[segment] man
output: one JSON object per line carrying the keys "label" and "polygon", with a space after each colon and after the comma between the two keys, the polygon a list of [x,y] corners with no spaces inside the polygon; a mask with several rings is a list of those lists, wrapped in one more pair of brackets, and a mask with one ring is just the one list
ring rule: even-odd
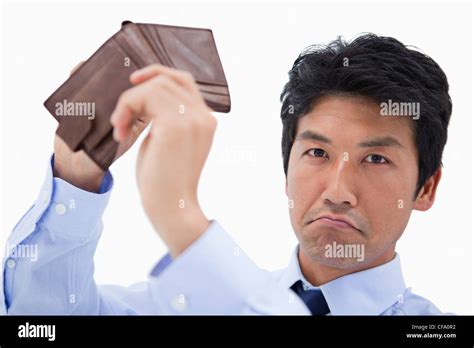
{"label": "man", "polygon": [[[124,314],[163,313],[309,313],[316,315],[364,314],[382,315],[442,313],[431,302],[411,292],[404,283],[395,246],[406,227],[412,210],[427,210],[433,205],[441,174],[441,158],[452,108],[445,74],[433,60],[391,38],[363,35],[348,44],[339,39],[326,46],[314,46],[304,51],[295,62],[281,97],[283,129],[282,148],[291,223],[299,242],[287,269],[273,273],[260,270],[242,253],[234,253],[235,245],[217,221],[209,221],[200,209],[196,195],[199,176],[211,146],[215,123],[189,75],[159,66],[148,67],[132,75],[130,80],[137,85],[121,97],[112,118],[116,138],[126,150],[135,139],[142,126],[137,119],[153,122],[151,131],[142,145],[137,166],[137,179],[145,212],[171,252],[153,270],[149,281],[127,288],[97,286],[93,279],[93,254],[101,231],[100,218],[110,193],[112,180],[110,174],[98,172],[83,154],[71,154],[58,139],[53,163],[57,178],[53,179],[50,167],[41,198],[14,229],[9,245],[37,243],[43,255],[36,265],[24,260],[7,259],[5,271],[5,302],[8,313]],[[187,118],[177,117],[177,105],[185,104]],[[72,196],[77,204],[71,212],[64,205]],[[75,172],[82,161],[86,172]],[[178,208],[178,201],[186,202],[184,210]]]}

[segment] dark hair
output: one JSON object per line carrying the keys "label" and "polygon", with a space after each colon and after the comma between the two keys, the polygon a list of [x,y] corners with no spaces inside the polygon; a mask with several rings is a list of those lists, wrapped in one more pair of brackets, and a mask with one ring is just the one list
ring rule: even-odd
{"label": "dark hair", "polygon": [[420,118],[412,121],[418,155],[418,164],[419,170],[416,195],[424,184],[436,171],[441,166],[442,152],[447,139],[447,129],[452,109],[451,99],[448,93],[449,85],[445,74],[436,62],[426,55],[406,46],[394,38],[378,36],[374,34],[364,34],[347,43],[341,37],[324,46],[318,45],[309,46],[298,57],[289,73],[289,80],[284,87],[280,97],[282,102],[281,117],[283,125],[282,140],[282,152],[285,175],[287,174],[290,153],[293,143],[298,119],[310,112],[317,98],[326,95],[350,95],[367,97],[378,103],[390,100],[394,102],[419,102]]}

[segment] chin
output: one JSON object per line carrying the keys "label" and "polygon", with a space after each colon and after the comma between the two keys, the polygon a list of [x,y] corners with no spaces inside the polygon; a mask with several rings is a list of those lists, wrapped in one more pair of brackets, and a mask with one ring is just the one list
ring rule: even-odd
{"label": "chin", "polygon": [[339,269],[349,270],[350,269],[357,269],[364,266],[367,262],[366,258],[362,260],[360,262],[358,258],[336,257],[326,257],[324,247],[317,246],[312,250],[306,252],[311,259],[315,262],[319,263],[332,268]]}
{"label": "chin", "polygon": [[300,234],[300,242],[305,242],[308,246],[312,246],[316,249],[320,249],[324,250],[326,245],[332,245],[333,243],[340,244],[361,244],[366,242],[361,236],[360,232],[356,230],[341,230],[337,228],[330,227],[324,226],[314,226],[310,225],[305,227]]}
{"label": "chin", "polygon": [[342,231],[338,229],[325,227],[321,228],[304,229],[298,236],[299,241],[306,255],[313,261],[324,265],[330,267],[338,269],[356,269],[364,266],[368,260],[368,255],[366,247],[366,240],[360,237],[360,232],[356,231]]}

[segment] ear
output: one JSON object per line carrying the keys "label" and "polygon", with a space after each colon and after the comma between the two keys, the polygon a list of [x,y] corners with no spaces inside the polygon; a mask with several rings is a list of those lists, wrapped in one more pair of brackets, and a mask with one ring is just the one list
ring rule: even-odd
{"label": "ear", "polygon": [[287,175],[285,178],[285,192],[288,198],[288,184]]}
{"label": "ear", "polygon": [[431,208],[431,206],[434,204],[437,188],[441,178],[442,172],[440,167],[425,183],[421,189],[413,205],[413,209],[421,211],[425,211]]}

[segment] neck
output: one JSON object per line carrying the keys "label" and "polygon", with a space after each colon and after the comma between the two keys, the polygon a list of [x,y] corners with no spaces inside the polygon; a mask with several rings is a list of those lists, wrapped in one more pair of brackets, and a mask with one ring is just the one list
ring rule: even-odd
{"label": "neck", "polygon": [[299,262],[301,270],[305,278],[314,286],[319,286],[333,280],[343,276],[349,274],[376,267],[391,261],[395,256],[395,245],[392,246],[386,251],[378,257],[369,263],[360,265],[352,268],[346,269],[337,268],[326,265],[318,261],[312,260],[303,250],[300,244],[298,255]]}

